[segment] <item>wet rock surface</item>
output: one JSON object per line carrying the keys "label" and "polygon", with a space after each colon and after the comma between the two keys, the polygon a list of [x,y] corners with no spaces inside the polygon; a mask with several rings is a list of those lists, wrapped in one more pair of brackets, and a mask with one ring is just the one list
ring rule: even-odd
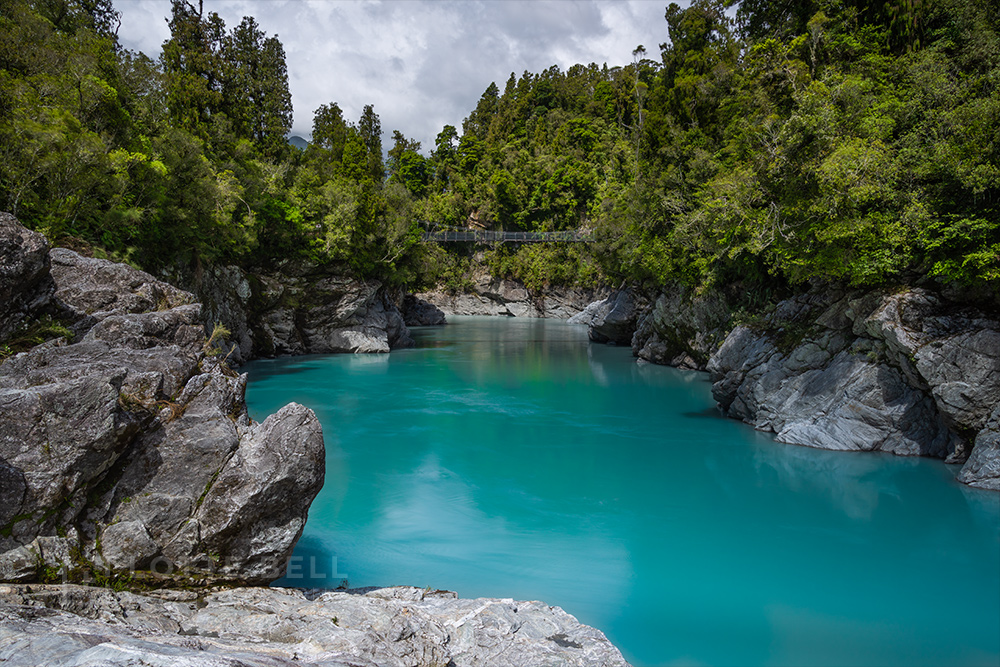
{"label": "wet rock surface", "polygon": [[290,589],[236,588],[205,595],[177,592],[140,595],[74,586],[0,586],[0,660],[9,665],[39,665],[57,661],[63,665],[260,665],[393,666],[440,665],[498,667],[616,667],[628,664],[600,631],[583,625],[556,606],[506,599],[459,599],[454,593],[405,587],[348,591],[302,591]]}

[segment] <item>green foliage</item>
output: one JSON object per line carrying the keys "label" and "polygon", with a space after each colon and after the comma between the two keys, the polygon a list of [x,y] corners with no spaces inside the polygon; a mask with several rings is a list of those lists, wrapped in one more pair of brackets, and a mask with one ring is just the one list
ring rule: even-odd
{"label": "green foliage", "polygon": [[0,206],[57,241],[152,268],[209,262],[273,265],[293,257],[405,286],[439,283],[461,290],[471,281],[469,248],[447,249],[418,242],[423,228],[469,228],[535,231],[585,229],[596,243],[569,247],[542,245],[494,249],[485,255],[491,272],[520,279],[530,286],[608,282],[716,284],[768,295],[807,281],[833,280],[861,286],[925,279],[995,290],[1000,280],[1000,8],[967,0],[817,0],[797,3],[741,0],[734,19],[722,0],[667,6],[658,61],[640,45],[624,67],[592,64],[522,73],[487,88],[460,128],[445,125],[428,154],[397,130],[383,160],[381,121],[370,104],[351,122],[335,102],[315,110],[312,143],[301,154],[285,144],[291,111],[283,47],[249,16],[229,31],[220,17],[184,0],[172,0],[167,39],[159,62],[120,49],[112,30],[118,17],[109,0],[5,0],[0,15]]}
{"label": "green foliage", "polygon": [[35,320],[27,322],[9,336],[7,340],[0,341],[0,360],[26,350],[50,340],[59,339],[70,341],[74,338],[74,333],[67,327],[65,323],[47,315]]}

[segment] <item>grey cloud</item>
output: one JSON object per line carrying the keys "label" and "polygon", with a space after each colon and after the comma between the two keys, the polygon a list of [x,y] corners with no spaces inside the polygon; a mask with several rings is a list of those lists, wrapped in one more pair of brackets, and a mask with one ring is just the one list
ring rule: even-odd
{"label": "grey cloud", "polygon": [[[645,44],[655,58],[656,46],[667,38],[663,14],[666,1],[648,0],[490,0],[447,2],[424,0],[361,2],[354,0],[205,0],[206,10],[219,12],[228,26],[236,26],[243,15],[253,14],[267,34],[278,34],[285,48],[295,111],[293,133],[309,136],[313,112],[321,104],[337,102],[350,120],[357,120],[364,105],[373,103],[388,137],[395,128],[429,149],[443,124],[459,126],[492,81],[502,88],[510,73],[539,72],[555,64],[565,70],[577,62],[626,65],[636,44]],[[171,10],[169,0],[118,0],[116,6],[124,14],[120,35],[125,45],[156,57],[168,34],[164,20]]]}

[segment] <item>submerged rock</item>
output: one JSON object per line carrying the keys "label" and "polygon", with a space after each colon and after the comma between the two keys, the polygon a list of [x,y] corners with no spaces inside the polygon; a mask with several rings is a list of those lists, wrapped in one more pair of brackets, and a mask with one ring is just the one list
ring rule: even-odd
{"label": "submerged rock", "polygon": [[0,587],[0,660],[9,665],[76,664],[126,665],[143,664],[254,666],[296,665],[383,666],[440,665],[498,667],[626,667],[621,654],[599,630],[583,625],[559,608],[540,603],[497,599],[459,599],[454,593],[402,587],[376,590],[309,592],[272,588],[236,588],[202,596],[181,593],[140,595],[73,586]]}

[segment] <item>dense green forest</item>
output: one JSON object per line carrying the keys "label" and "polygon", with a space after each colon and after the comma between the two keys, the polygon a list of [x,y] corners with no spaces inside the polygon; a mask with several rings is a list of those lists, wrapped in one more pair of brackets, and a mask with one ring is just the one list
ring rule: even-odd
{"label": "dense green forest", "polygon": [[667,6],[659,54],[638,46],[631,62],[526,72],[489,86],[460,128],[446,125],[426,149],[395,129],[386,151],[379,117],[370,104],[358,120],[346,119],[335,100],[314,111],[312,141],[304,152],[286,143],[292,109],[283,46],[250,16],[235,27],[183,0],[173,0],[169,38],[158,61],[120,48],[115,36],[118,16],[110,0],[0,0],[0,206],[59,244],[131,262],[149,270],[217,262],[264,268],[295,256],[400,286],[461,285],[470,254],[419,242],[422,229],[471,226],[513,230],[589,229],[596,241],[592,244],[500,246],[484,253],[492,272],[522,278],[528,285],[682,281],[694,286],[739,285],[748,293],[766,294],[821,280],[861,286],[936,281],[996,292],[1000,277],[1000,10],[993,0],[783,0],[696,1],[689,7]]}

